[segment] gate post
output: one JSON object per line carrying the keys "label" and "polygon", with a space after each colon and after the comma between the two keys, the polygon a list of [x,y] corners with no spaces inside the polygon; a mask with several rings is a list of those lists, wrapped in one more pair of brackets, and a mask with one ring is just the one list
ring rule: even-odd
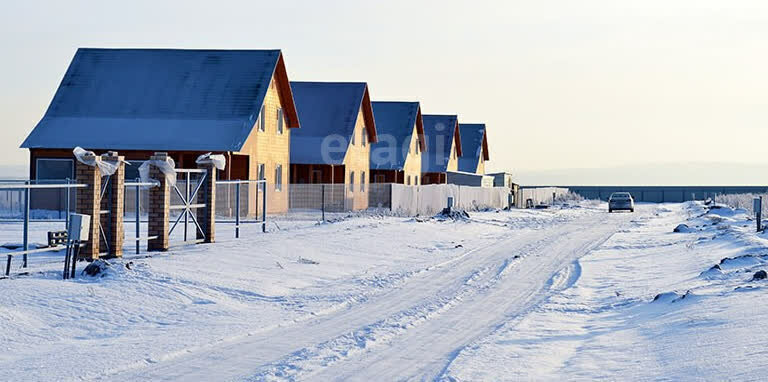
{"label": "gate post", "polygon": [[[198,168],[206,170],[207,174],[200,187],[198,200],[202,199],[205,207],[196,209],[196,217],[199,224],[202,229],[202,233],[196,230],[196,235],[197,239],[203,239],[203,243],[213,243],[215,240],[215,214],[216,208],[215,204],[216,184],[216,166],[212,163],[198,163]],[[237,198],[241,197],[238,192]],[[239,186],[235,189],[239,190]]]}
{"label": "gate post", "polygon": [[107,201],[108,205],[102,206],[109,209],[110,213],[104,220],[109,219],[105,226],[109,228],[106,233],[109,251],[107,257],[111,258],[118,257],[122,257],[124,240],[124,219],[125,169],[124,156],[120,156],[114,150],[102,155],[102,160],[111,162],[116,165],[116,170],[110,178],[110,182],[106,191],[111,195]]}
{"label": "gate post", "polygon": [[[76,212],[80,214],[89,215],[92,222],[89,228],[88,240],[83,248],[79,251],[79,259],[94,260],[99,258],[100,238],[99,218],[101,209],[101,173],[97,165],[93,166],[88,165],[77,160],[76,162],[76,182],[86,186],[77,190],[76,205]],[[93,160],[97,162],[102,160],[98,156],[87,155],[83,158],[88,161]]]}
{"label": "gate post", "polygon": [[[150,177],[158,182],[158,185],[149,189],[148,224],[148,236],[153,238],[148,240],[148,251],[167,251],[169,247],[170,188],[165,174],[155,164],[150,164],[150,169],[149,173]],[[150,161],[166,161],[169,155],[165,152],[157,152],[150,157]]]}

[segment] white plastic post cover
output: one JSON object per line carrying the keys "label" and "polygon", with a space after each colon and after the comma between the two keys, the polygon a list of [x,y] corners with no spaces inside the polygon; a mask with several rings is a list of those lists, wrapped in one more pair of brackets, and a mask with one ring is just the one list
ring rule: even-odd
{"label": "white plastic post cover", "polygon": [[165,176],[167,181],[170,186],[174,186],[176,183],[176,179],[175,162],[171,157],[167,157],[165,161],[159,160],[147,160],[140,166],[138,170],[140,177],[142,183],[148,183],[153,181],[149,175],[150,165],[157,166]]}
{"label": "white plastic post cover", "polygon": [[224,170],[226,166],[226,160],[224,155],[218,154],[213,154],[209,152],[209,153],[201,155],[196,159],[196,163],[199,164],[212,163],[219,170]]}
{"label": "white plastic post cover", "polygon": [[118,164],[107,161],[96,161],[95,158],[96,156],[94,152],[85,150],[79,146],[73,149],[73,153],[77,160],[82,163],[92,167],[97,166],[99,169],[102,176],[106,176],[114,174],[117,169]]}

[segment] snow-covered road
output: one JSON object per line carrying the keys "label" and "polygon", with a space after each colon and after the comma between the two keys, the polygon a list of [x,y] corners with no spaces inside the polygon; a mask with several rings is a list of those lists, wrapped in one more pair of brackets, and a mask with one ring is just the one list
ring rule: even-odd
{"label": "snow-covered road", "polygon": [[[766,280],[753,276],[768,268],[768,237],[756,233],[746,211],[695,203],[639,206],[636,213],[607,214],[604,204],[589,202],[552,209],[472,212],[470,219],[414,219],[366,213],[344,217],[331,223],[281,221],[267,234],[258,233],[259,226],[245,227],[243,239],[230,239],[223,233],[216,244],[175,247],[170,253],[134,256],[114,261],[104,277],[60,281],[60,258],[31,258],[31,274],[0,281],[0,365],[7,380],[203,381],[368,380],[584,380],[729,379],[750,380],[765,373],[768,305],[764,304]],[[18,227],[0,223],[0,241],[14,241]],[[43,237],[49,227],[41,223],[33,237]],[[690,226],[675,234],[672,229],[683,221]]]}
{"label": "snow-covered road", "polygon": [[[548,228],[500,236],[491,242],[450,260],[415,271],[400,284],[350,307],[229,342],[120,374],[106,376],[111,380],[210,380],[296,378],[363,380],[432,379],[439,377],[462,347],[487,334],[513,317],[528,310],[546,297],[551,289],[564,288],[570,280],[579,277],[574,261],[602,244],[626,222],[648,212],[645,208],[638,215],[590,213],[568,222],[553,225]],[[575,273],[572,277],[553,279],[564,267]]]}

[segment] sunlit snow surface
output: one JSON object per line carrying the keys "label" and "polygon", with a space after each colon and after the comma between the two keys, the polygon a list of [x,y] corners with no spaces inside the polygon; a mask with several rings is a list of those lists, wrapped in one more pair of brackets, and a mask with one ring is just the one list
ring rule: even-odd
{"label": "sunlit snow surface", "polygon": [[[361,213],[327,223],[278,219],[264,235],[258,225],[246,225],[239,240],[232,239],[232,225],[217,224],[218,244],[174,247],[169,253],[133,255],[114,261],[106,277],[61,281],[59,255],[32,256],[28,275],[0,281],[0,363],[6,380],[350,380],[436,379],[440,380],[665,379],[759,380],[766,370],[766,281],[751,281],[753,273],[768,266],[768,241],[756,233],[745,211],[723,208],[710,211],[701,204],[640,205],[636,214],[607,214],[605,205],[587,203],[562,209],[474,212],[469,220],[416,219]],[[20,242],[19,223],[2,223],[0,242]],[[59,229],[60,223],[33,224],[33,241],[42,242],[46,230]],[[671,232],[681,222],[692,228],[687,234]]]}

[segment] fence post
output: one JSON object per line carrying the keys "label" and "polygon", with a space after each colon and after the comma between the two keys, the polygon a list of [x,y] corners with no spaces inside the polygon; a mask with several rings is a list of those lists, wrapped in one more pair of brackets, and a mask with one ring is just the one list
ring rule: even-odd
{"label": "fence post", "polygon": [[263,184],[262,203],[263,207],[262,226],[262,232],[266,234],[266,230],[267,208],[267,183],[265,179],[262,184]]}
{"label": "fence post", "polygon": [[[148,251],[167,251],[169,247],[169,221],[170,191],[168,182],[164,173],[156,165],[150,165],[150,177],[158,182],[158,185],[149,189],[148,226],[148,236],[153,238],[148,240]],[[164,152],[157,152],[149,159],[153,160],[166,161],[168,154]]]}
{"label": "fence post", "polygon": [[321,184],[321,209],[322,221],[325,221],[325,184]]}
{"label": "fence post", "polygon": [[[30,203],[31,189],[26,187],[24,197],[25,201],[24,214],[24,220],[23,245],[24,251],[27,251],[29,250],[29,245],[28,241],[29,237],[29,231],[30,209]],[[26,252],[24,252],[23,259],[23,263],[22,267],[25,268],[27,267],[28,256]],[[24,182],[28,185],[30,184],[29,180],[28,182]],[[9,263],[10,266],[10,260]]]}
{"label": "fence post", "polygon": [[66,191],[66,201],[65,206],[66,204],[65,225],[65,230],[69,230],[69,223],[70,207],[71,191],[70,187],[71,181],[69,178],[66,178],[66,182],[67,186]]}
{"label": "fence post", "polygon": [[[138,254],[140,253],[140,187],[138,184],[135,188],[136,197],[135,198],[135,253]],[[139,183],[141,179],[137,179],[136,182]]]}
{"label": "fence post", "polygon": [[[90,260],[98,259],[100,251],[100,222],[102,177],[98,165],[92,166],[83,163],[78,160],[76,163],[76,179],[77,183],[84,184],[84,188],[78,190],[76,200],[76,213],[87,215],[91,216],[91,223],[89,229],[88,240],[85,245],[80,251],[78,257]],[[93,160],[97,162],[101,161],[101,157],[97,156],[85,157],[88,161]]]}
{"label": "fence post", "polygon": [[[240,226],[240,184],[239,182],[235,184],[235,191],[236,195],[235,200],[235,225],[236,223],[235,230],[235,238],[239,238]],[[256,208],[257,213],[258,215],[258,208]],[[258,184],[257,187],[258,190]]]}
{"label": "fence post", "polygon": [[759,233],[762,229],[762,196],[753,199],[753,209],[755,217],[756,223],[756,229]]}
{"label": "fence post", "polygon": [[[215,242],[215,211],[216,207],[215,203],[216,195],[216,166],[212,163],[199,163],[197,168],[205,169],[207,173],[199,191],[203,193],[205,208],[196,210],[197,220],[201,226],[203,233],[197,232],[197,238],[202,240],[206,243],[211,243]],[[239,203],[239,194],[237,200]],[[238,215],[239,213],[239,205],[238,207]]]}
{"label": "fence post", "polygon": [[112,162],[117,166],[116,171],[111,175],[109,187],[108,191],[111,195],[108,207],[110,211],[107,236],[109,252],[107,256],[111,258],[123,256],[123,246],[125,238],[124,231],[124,221],[125,169],[124,156],[119,156],[117,152],[112,151],[107,154],[102,156],[102,160]]}

